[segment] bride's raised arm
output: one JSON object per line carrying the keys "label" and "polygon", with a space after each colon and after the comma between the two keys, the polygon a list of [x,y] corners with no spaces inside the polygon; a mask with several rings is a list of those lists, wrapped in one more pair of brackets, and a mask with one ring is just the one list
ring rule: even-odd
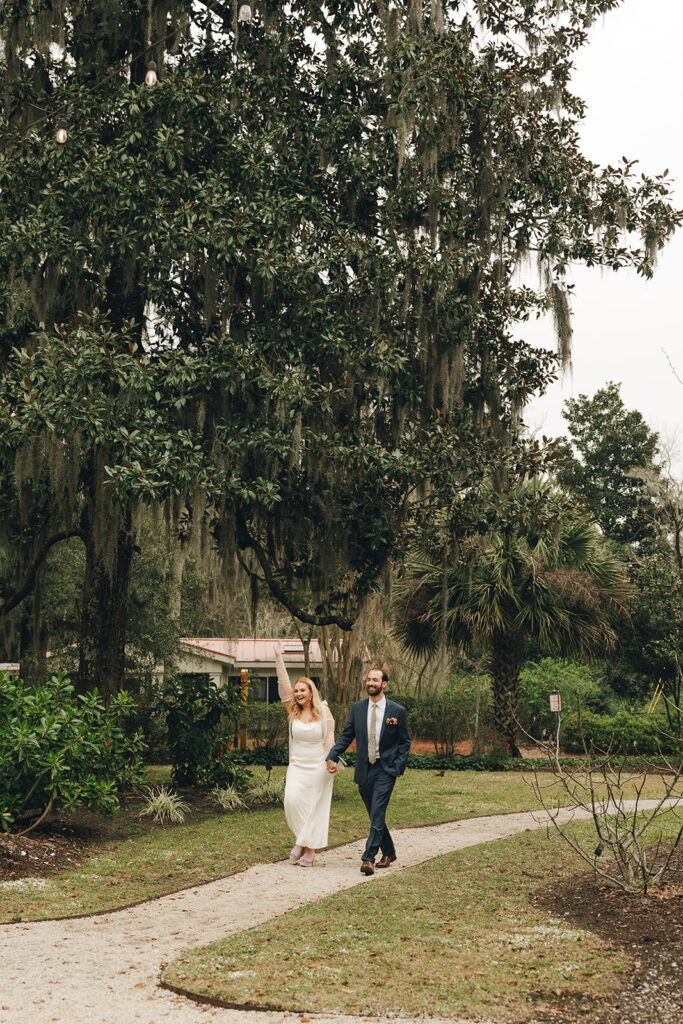
{"label": "bride's raised arm", "polygon": [[278,694],[281,701],[285,705],[289,704],[293,699],[293,692],[288,673],[279,647],[275,647],[274,650],[278,683]]}

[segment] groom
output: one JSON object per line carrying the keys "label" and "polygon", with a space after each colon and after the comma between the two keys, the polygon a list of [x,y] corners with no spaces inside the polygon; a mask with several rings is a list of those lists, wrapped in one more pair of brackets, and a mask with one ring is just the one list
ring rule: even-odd
{"label": "groom", "polygon": [[[353,703],[345,728],[328,754],[326,765],[328,772],[335,773],[341,755],[355,738],[357,752],[354,778],[370,818],[370,830],[360,869],[366,875],[373,875],[376,867],[385,868],[396,860],[395,848],[385,821],[386,811],[396,779],[404,773],[410,750],[410,739],[405,708],[386,698],[384,693],[388,680],[387,674],[380,669],[371,669],[367,674],[365,686],[369,699]],[[380,847],[383,855],[375,866],[375,858]]]}

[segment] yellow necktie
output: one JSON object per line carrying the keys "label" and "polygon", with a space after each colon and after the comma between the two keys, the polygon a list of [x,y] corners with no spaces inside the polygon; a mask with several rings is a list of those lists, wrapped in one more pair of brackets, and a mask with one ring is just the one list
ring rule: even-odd
{"label": "yellow necktie", "polygon": [[377,705],[373,703],[370,722],[370,734],[368,740],[368,753],[369,763],[372,764],[376,763],[377,757],[376,727],[377,709]]}

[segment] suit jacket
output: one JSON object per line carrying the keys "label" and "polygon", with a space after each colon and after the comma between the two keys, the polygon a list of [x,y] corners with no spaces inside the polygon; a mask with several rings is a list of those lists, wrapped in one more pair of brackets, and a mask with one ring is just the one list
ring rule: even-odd
{"label": "suit jacket", "polygon": [[[410,750],[410,739],[405,708],[387,698],[379,739],[379,753],[382,766],[385,771],[397,777],[404,773]],[[328,754],[327,759],[336,762],[355,738],[357,747],[354,781],[359,785],[363,785],[367,779],[368,765],[368,732],[367,725],[368,699],[353,703],[347,722],[337,741]],[[395,724],[389,724],[390,719],[395,719]]]}

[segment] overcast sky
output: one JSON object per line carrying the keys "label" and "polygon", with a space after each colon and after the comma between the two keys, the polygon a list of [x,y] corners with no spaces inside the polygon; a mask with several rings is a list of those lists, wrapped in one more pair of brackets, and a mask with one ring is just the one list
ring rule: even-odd
{"label": "overcast sky", "polygon": [[[683,376],[683,229],[661,253],[654,278],[649,283],[630,271],[614,272],[575,267],[568,278],[575,283],[574,314],[573,370],[528,408],[525,418],[530,428],[549,436],[565,432],[561,409],[564,399],[581,393],[591,395],[608,380],[622,382],[622,396],[627,407],[639,409],[650,425],[664,434],[678,431],[683,449],[683,384],[674,379],[665,352]],[[640,160],[640,169],[653,174],[669,169],[676,182],[675,203],[683,207],[683,156],[681,54],[683,35],[683,0],[624,0],[622,7],[604,17],[593,27],[589,44],[578,56],[573,90],[587,101],[588,110],[582,133],[585,154],[601,164],[618,162],[622,155]],[[530,325],[526,337],[537,344],[554,347],[550,322]]]}

